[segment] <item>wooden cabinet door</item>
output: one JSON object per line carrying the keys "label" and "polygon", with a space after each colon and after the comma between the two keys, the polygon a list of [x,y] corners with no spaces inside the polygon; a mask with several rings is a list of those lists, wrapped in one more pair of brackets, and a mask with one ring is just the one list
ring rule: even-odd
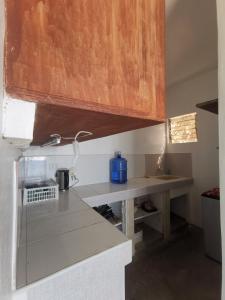
{"label": "wooden cabinet door", "polygon": [[40,103],[47,103],[135,117],[145,119],[164,120],[164,71],[164,0],[6,0],[7,23],[6,32],[6,43],[5,70],[6,90],[11,96]]}

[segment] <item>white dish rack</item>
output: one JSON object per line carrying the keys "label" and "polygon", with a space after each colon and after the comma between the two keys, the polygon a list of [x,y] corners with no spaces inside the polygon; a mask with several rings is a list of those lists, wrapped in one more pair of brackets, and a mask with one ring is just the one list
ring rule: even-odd
{"label": "white dish rack", "polygon": [[33,203],[41,202],[49,200],[57,200],[59,196],[59,190],[58,185],[54,180],[50,179],[50,180],[26,184],[23,190],[23,204],[25,205]]}

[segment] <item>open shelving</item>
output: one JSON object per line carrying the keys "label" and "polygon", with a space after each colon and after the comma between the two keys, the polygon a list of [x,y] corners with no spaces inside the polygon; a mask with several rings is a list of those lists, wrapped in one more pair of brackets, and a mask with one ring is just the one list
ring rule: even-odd
{"label": "open shelving", "polygon": [[[137,221],[139,221],[143,219],[151,216],[160,214],[160,211],[158,210],[151,212],[147,212],[142,209],[143,208],[137,208],[139,209],[135,212],[134,216],[134,220]],[[107,220],[109,221],[115,226],[117,227],[121,225],[122,225],[122,221],[121,218],[116,217],[113,219]]]}

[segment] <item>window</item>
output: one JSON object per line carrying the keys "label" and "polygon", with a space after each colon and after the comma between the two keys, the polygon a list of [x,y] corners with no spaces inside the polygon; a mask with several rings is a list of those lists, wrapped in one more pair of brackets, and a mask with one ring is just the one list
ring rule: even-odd
{"label": "window", "polygon": [[169,130],[169,135],[170,141],[172,144],[179,143],[185,143],[196,142],[198,141],[197,134],[196,123],[196,119],[197,113],[190,113],[192,114],[188,114],[175,117],[171,118],[168,120]]}

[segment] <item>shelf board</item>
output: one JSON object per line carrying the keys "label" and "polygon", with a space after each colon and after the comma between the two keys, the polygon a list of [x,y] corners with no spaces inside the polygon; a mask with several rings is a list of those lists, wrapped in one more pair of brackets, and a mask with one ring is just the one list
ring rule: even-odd
{"label": "shelf board", "polygon": [[115,218],[113,219],[109,219],[108,221],[113,225],[117,227],[121,225],[122,224],[122,220],[119,218]]}
{"label": "shelf board", "polygon": [[[158,211],[151,212],[147,212],[140,208],[137,208],[139,209],[135,212],[134,216],[134,220],[137,221],[138,221],[151,216],[160,214],[160,211],[156,210]],[[117,227],[121,225],[122,224],[122,220],[121,219],[116,217],[117,218],[113,219],[107,220],[115,226]]]}
{"label": "shelf board", "polygon": [[201,109],[206,110],[215,114],[218,114],[218,99],[213,99],[215,100],[212,100],[196,104],[196,107]]}
{"label": "shelf board", "polygon": [[181,228],[188,225],[187,221],[183,218],[173,213],[171,213],[171,231],[172,233]]}
{"label": "shelf board", "polygon": [[140,208],[138,208],[138,209],[135,213],[134,217],[135,221],[143,219],[147,217],[148,217],[155,215],[160,214],[160,211],[157,210],[152,212],[147,212]]}

